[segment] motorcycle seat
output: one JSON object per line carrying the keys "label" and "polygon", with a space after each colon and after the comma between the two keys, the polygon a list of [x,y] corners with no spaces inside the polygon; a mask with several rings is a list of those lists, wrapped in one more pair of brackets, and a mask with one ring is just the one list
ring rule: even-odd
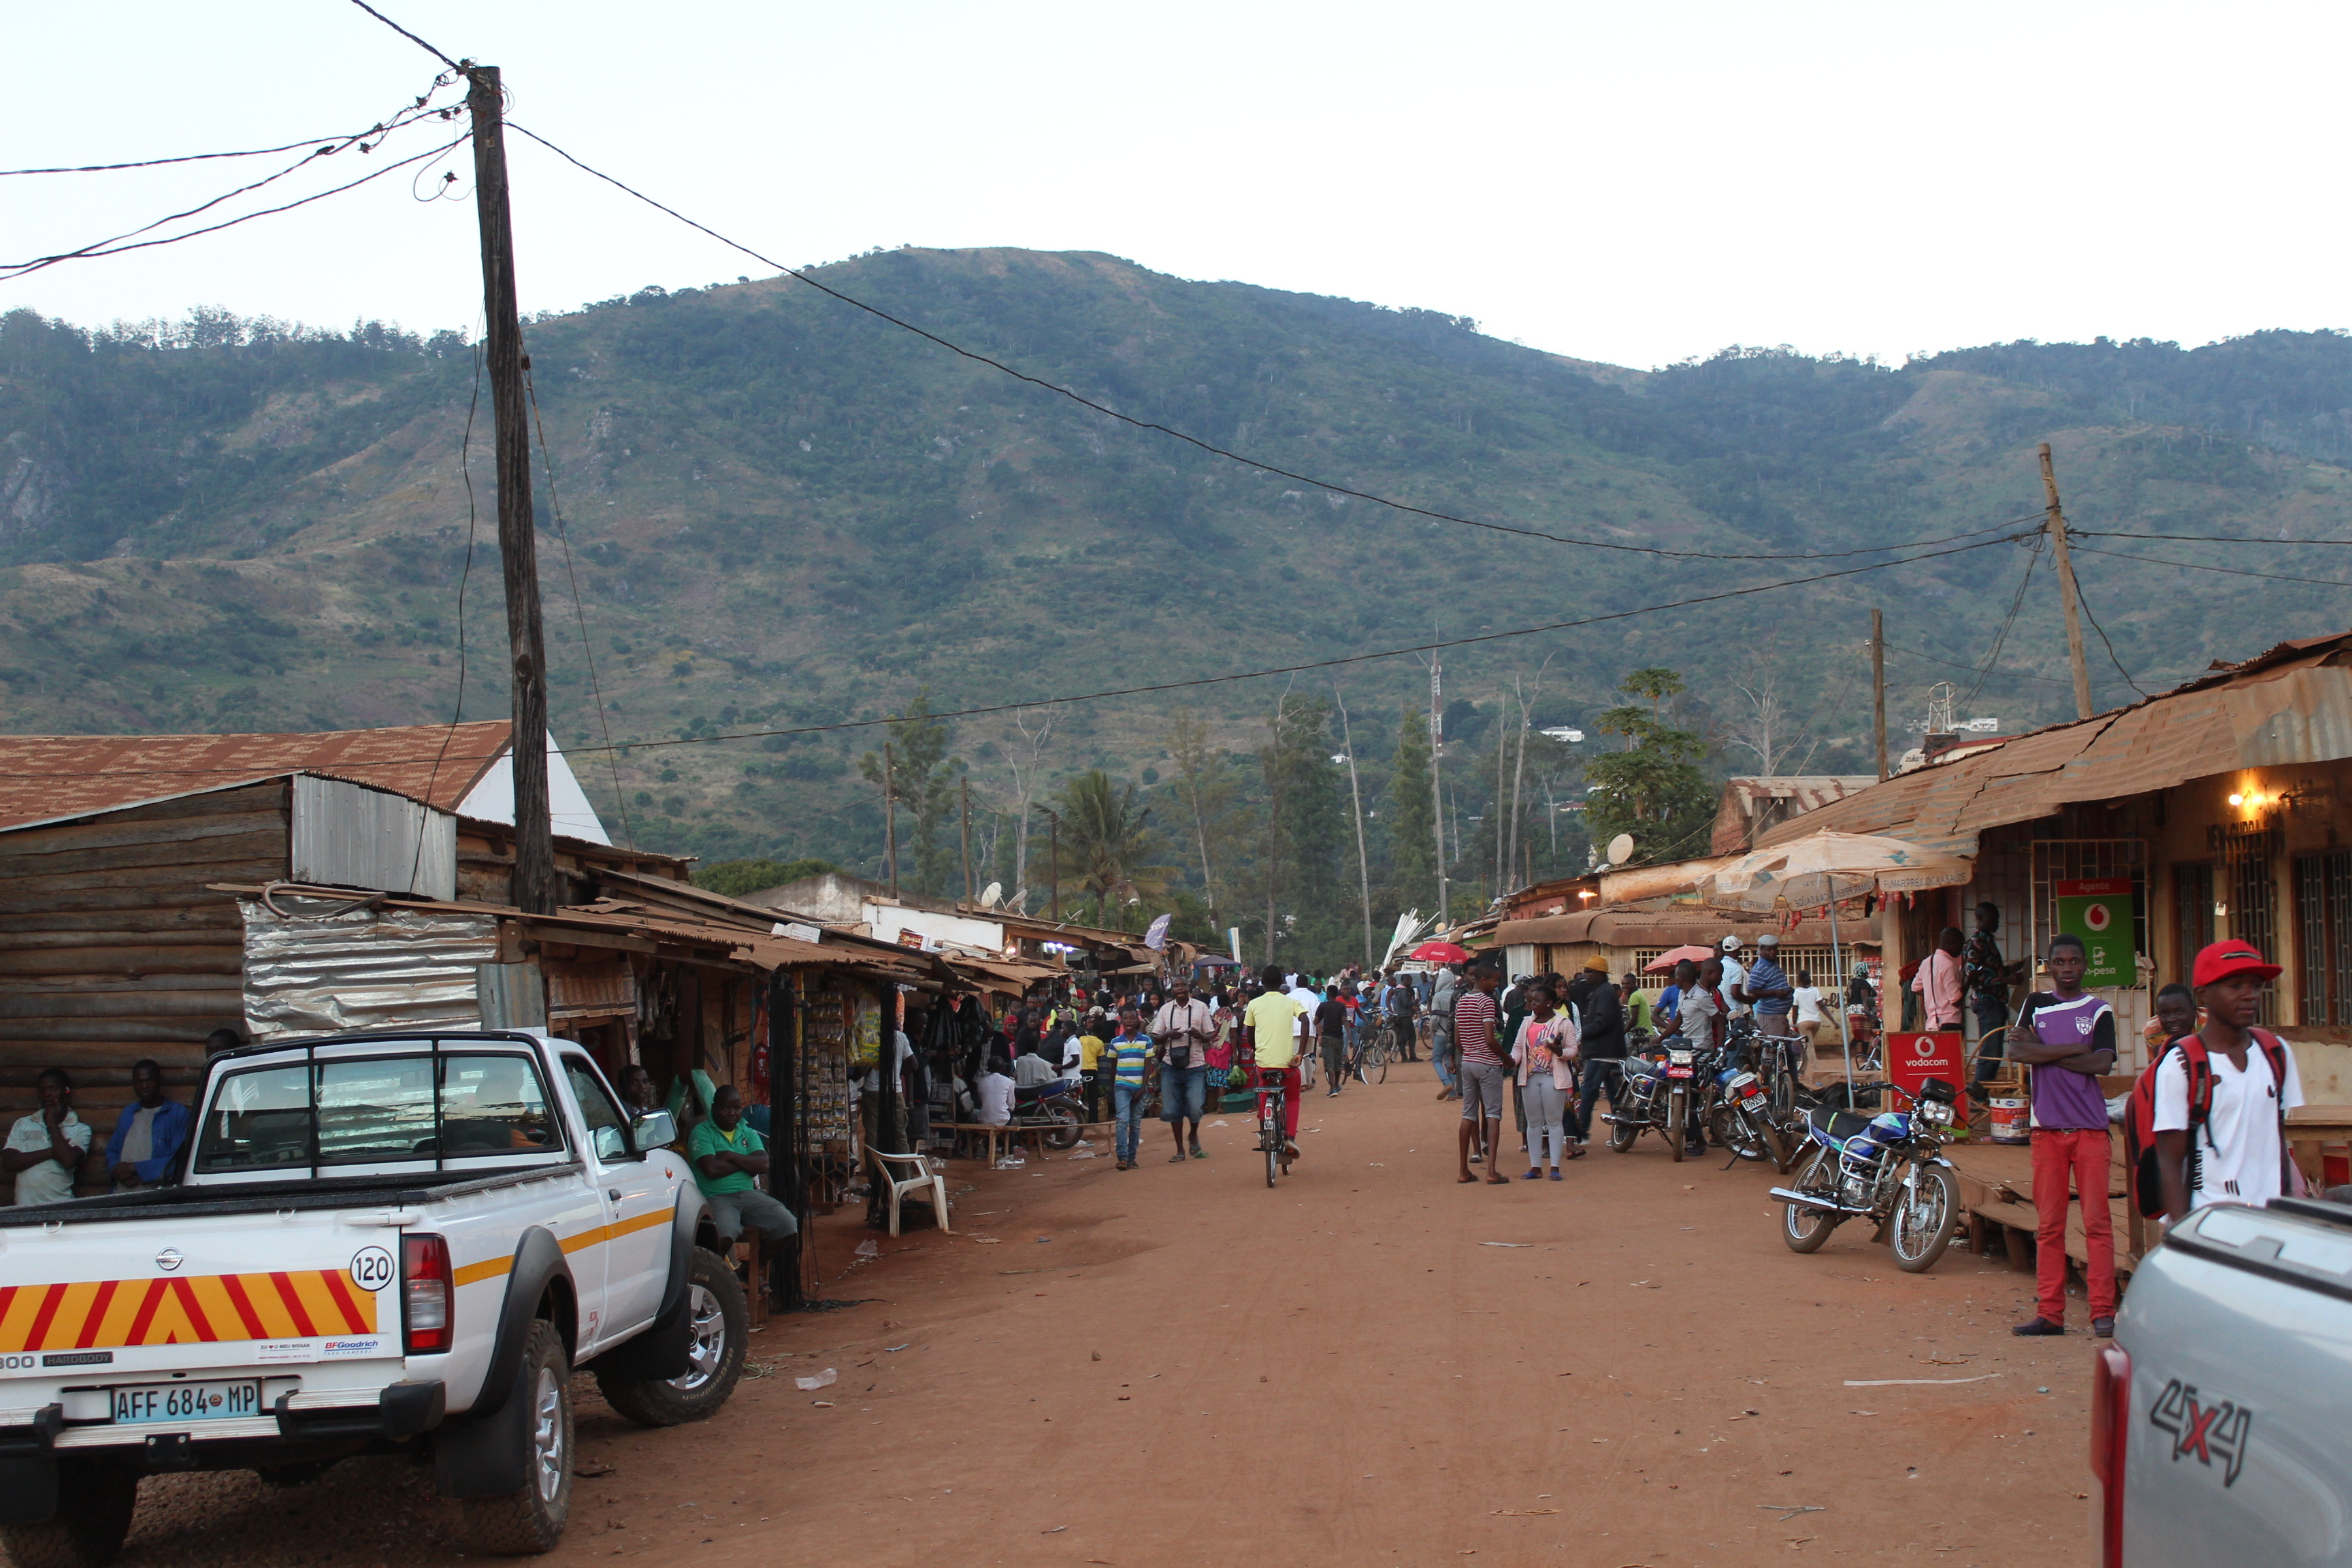
{"label": "motorcycle seat", "polygon": [[1870,1119],[1843,1109],[1817,1108],[1808,1112],[1808,1123],[1814,1131],[1833,1147],[1843,1150],[1849,1140],[1870,1128]]}

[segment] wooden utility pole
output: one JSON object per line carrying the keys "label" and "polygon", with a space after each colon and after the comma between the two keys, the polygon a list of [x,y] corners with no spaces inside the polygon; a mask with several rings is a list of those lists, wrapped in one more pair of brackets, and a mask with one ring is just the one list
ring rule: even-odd
{"label": "wooden utility pole", "polygon": [[892,899],[898,897],[898,857],[895,829],[895,791],[893,746],[887,742],[884,750],[884,785],[886,814],[886,858],[888,890]]}
{"label": "wooden utility pole", "polygon": [[1871,613],[1871,653],[1874,703],[1874,727],[1877,777],[1882,783],[1889,777],[1885,674],[1885,650],[1882,611],[1874,608]]}
{"label": "wooden utility pole", "polygon": [[[1508,890],[1506,885],[1507,879],[1507,848],[1503,816],[1506,794],[1504,773],[1508,750],[1509,732],[1503,723],[1497,722],[1497,759],[1495,775],[1495,793],[1492,819],[1496,840],[1495,878],[1495,898],[1501,899]],[[1497,720],[1502,721],[1507,716],[1509,703],[1507,694],[1498,693]]]}
{"label": "wooden utility pole", "polygon": [[2038,449],[2048,509],[2047,531],[2053,546],[2055,565],[2059,577],[2063,609],[2078,719],[2088,719],[2093,713],[2092,695],[2081,628],[2077,585],[2072,570],[2066,525],[2054,477],[2051,447],[2044,442]]}
{"label": "wooden utility pole", "polygon": [[1352,747],[1351,728],[1343,698],[1335,683],[1335,699],[1343,725],[1343,741],[1349,765],[1355,832],[1359,852],[1360,876],[1367,962],[1377,965],[1378,958],[1372,955],[1372,931],[1371,910],[1369,893],[1369,868],[1359,776]]}
{"label": "wooden utility pole", "polygon": [[498,67],[467,68],[487,329],[484,358],[492,389],[498,528],[511,655],[512,724],[510,742],[517,844],[510,894],[514,906],[526,913],[552,914],[559,903],[551,839],[547,751],[548,700],[536,555],[521,336],[518,312],[509,200],[502,136],[502,89]]}
{"label": "wooden utility pole", "polygon": [[971,822],[968,773],[960,776],[961,852],[965,902],[970,903],[973,896],[971,849]]}
{"label": "wooden utility pole", "polygon": [[1045,815],[1049,818],[1049,908],[1051,918],[1056,921],[1060,921],[1058,879],[1059,876],[1058,853],[1059,814],[1040,804],[1032,805],[1031,809]]}

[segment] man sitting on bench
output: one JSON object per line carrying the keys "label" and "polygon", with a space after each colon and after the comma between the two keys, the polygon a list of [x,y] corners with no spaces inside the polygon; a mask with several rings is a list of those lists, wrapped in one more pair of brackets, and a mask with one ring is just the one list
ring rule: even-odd
{"label": "man sitting on bench", "polygon": [[716,1090],[710,1118],[696,1126],[688,1143],[698,1186],[709,1200],[722,1250],[730,1248],[745,1227],[756,1231],[772,1248],[798,1233],[795,1216],[784,1204],[757,1186],[756,1178],[768,1174],[772,1161],[761,1134],[742,1122],[743,1110],[740,1092],[730,1085]]}

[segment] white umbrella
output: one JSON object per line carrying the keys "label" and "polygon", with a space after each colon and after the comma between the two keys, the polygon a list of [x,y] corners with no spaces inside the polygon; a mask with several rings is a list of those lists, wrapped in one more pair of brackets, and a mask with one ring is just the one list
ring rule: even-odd
{"label": "white umbrella", "polygon": [[[1882,895],[1965,884],[1973,879],[1972,858],[1937,852],[1892,837],[1822,831],[1781,846],[1748,854],[1699,879],[1701,900],[1712,907],[1755,912],[1827,907],[1832,939],[1832,963],[1842,984],[1843,973],[1836,914],[1837,901],[1875,892]],[[1853,1079],[1851,1038],[1843,1005],[1837,1009],[1849,1086]]]}

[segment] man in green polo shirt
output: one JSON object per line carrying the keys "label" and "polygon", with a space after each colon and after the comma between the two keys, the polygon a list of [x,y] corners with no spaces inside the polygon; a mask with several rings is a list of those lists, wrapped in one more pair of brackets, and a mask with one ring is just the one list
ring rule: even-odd
{"label": "man in green polo shirt", "polygon": [[755,1179],[769,1173],[771,1160],[761,1134],[742,1122],[743,1109],[739,1090],[729,1085],[716,1090],[710,1118],[694,1127],[688,1140],[688,1153],[699,1188],[709,1200],[721,1247],[730,1247],[747,1226],[772,1243],[797,1235],[797,1223],[790,1208],[758,1186]]}

